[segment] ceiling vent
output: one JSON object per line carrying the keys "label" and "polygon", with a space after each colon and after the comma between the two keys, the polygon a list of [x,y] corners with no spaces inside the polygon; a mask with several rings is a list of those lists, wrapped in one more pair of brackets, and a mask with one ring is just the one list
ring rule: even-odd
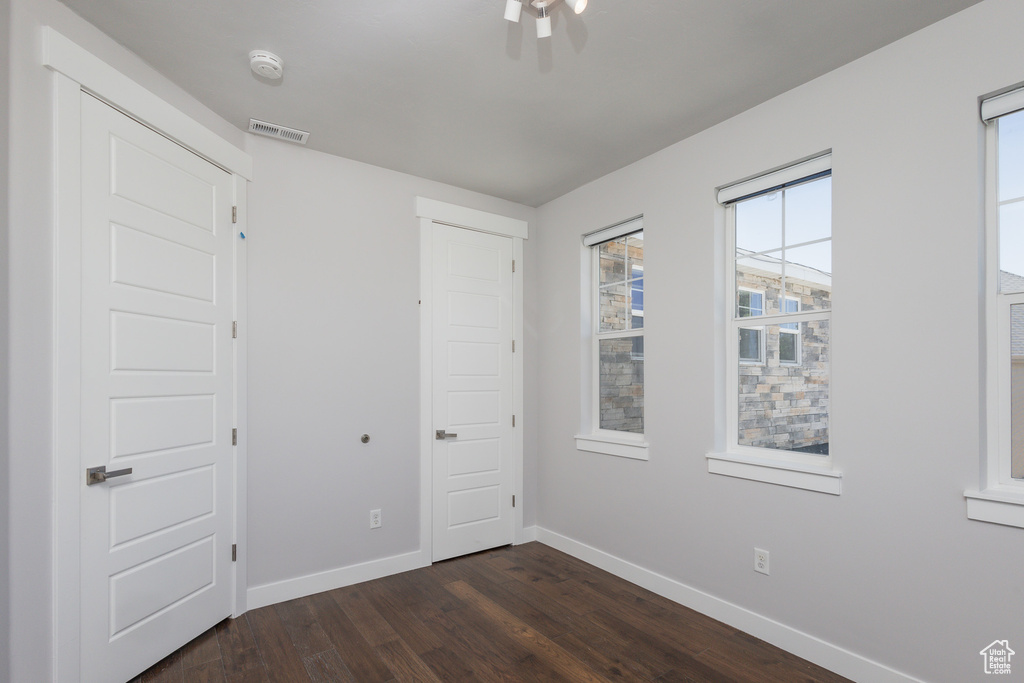
{"label": "ceiling vent", "polygon": [[254,119],[250,119],[249,128],[250,133],[281,139],[301,144],[306,144],[309,134],[308,132],[289,128],[275,124]]}

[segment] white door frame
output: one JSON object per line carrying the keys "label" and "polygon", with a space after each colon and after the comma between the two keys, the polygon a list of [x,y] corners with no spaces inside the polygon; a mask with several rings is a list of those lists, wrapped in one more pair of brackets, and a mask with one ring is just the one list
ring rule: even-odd
{"label": "white door frame", "polygon": [[[45,27],[42,33],[42,65],[54,71],[55,115],[54,156],[54,359],[54,478],[53,563],[54,567],[52,656],[54,680],[74,682],[80,680],[80,493],[83,474],[80,467],[81,331],[81,92],[85,90],[233,175],[234,204],[239,207],[237,230],[245,231],[247,182],[252,176],[252,158],[51,28]],[[240,334],[235,346],[235,408],[239,438],[234,457],[234,541],[241,548],[233,570],[233,616],[238,616],[246,611],[246,571],[245,554],[246,522],[246,335]],[[246,251],[244,241],[234,240],[234,314],[241,330],[246,330]]]}
{"label": "white door frame", "polygon": [[513,411],[517,418],[512,438],[513,464],[513,492],[517,501],[513,513],[513,543],[518,545],[524,541],[523,523],[523,332],[523,240],[528,239],[528,222],[421,197],[416,197],[416,214],[420,221],[420,458],[421,463],[420,548],[423,564],[428,566],[432,560],[432,509],[433,491],[432,462],[434,429],[432,412],[433,396],[432,370],[433,352],[432,315],[433,311],[432,290],[433,259],[432,234],[434,222],[513,238],[513,258],[517,266],[513,276],[513,337],[517,341],[513,358]]}

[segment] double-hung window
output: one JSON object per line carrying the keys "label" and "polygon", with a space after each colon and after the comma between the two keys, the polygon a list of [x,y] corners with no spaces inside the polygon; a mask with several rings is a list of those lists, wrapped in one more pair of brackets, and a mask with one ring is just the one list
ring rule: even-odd
{"label": "double-hung window", "polygon": [[646,444],[644,440],[644,337],[645,327],[644,286],[645,278],[643,218],[637,218],[584,236],[583,241],[588,253],[590,284],[587,300],[590,321],[589,358],[590,389],[586,397],[584,434],[577,437],[577,445],[581,449],[646,460]]}
{"label": "double-hung window", "polygon": [[985,304],[986,371],[985,382],[986,419],[981,486],[978,491],[966,492],[969,518],[1024,528],[1024,88],[982,101],[982,117],[987,125]]}
{"label": "double-hung window", "polygon": [[827,154],[724,188],[719,193],[719,200],[725,207],[727,221],[726,316],[726,418],[724,428],[725,452],[708,454],[710,472],[839,494],[839,473],[832,470],[830,456],[832,259],[831,188],[831,156]]}

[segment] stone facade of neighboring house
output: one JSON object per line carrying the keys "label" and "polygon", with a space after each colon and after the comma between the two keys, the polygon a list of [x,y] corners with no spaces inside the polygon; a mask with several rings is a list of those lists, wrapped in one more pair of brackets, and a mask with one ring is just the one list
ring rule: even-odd
{"label": "stone facade of neighboring house", "polygon": [[[740,445],[827,454],[829,441],[830,361],[830,326],[828,320],[798,322],[795,363],[780,361],[780,338],[784,333],[778,324],[756,326],[756,316],[750,318],[751,327],[760,327],[764,336],[763,356],[759,362],[741,361],[739,368],[739,392],[738,441]],[[831,290],[830,275],[802,269],[808,279],[798,279],[801,269],[787,265],[787,298],[799,300],[799,311],[830,309]],[[781,277],[769,262],[763,270],[745,265],[737,267],[737,287],[763,293],[764,312],[768,314],[780,311]]]}
{"label": "stone facade of neighboring house", "polygon": [[618,431],[640,433],[644,432],[644,368],[642,346],[638,354],[634,349],[635,345],[634,338],[605,340],[600,343],[600,428]]}
{"label": "stone facade of neighboring house", "polygon": [[[1011,311],[1011,358],[1024,361],[1024,306],[1012,306]],[[1000,270],[999,275],[1000,291],[1009,293],[1016,292],[1024,292],[1024,277],[1006,271]]]}
{"label": "stone facade of neighboring house", "polygon": [[[644,432],[644,362],[642,337],[603,339],[599,341],[599,428],[610,430],[639,433]],[[643,236],[628,236],[600,246],[599,269],[599,281],[602,285],[599,300],[599,325],[601,331],[619,331],[643,327],[642,304],[643,279],[635,279],[638,274],[642,278],[643,260]],[[629,272],[626,271],[626,251],[628,247]]]}

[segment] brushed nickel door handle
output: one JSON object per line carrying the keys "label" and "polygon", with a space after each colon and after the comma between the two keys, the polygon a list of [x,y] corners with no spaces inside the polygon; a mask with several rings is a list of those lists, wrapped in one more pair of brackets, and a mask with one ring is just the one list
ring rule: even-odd
{"label": "brushed nickel door handle", "polygon": [[111,478],[128,475],[132,473],[133,469],[131,467],[113,471],[107,473],[105,465],[96,467],[87,468],[86,473],[86,483],[90,486],[96,484],[102,483]]}

